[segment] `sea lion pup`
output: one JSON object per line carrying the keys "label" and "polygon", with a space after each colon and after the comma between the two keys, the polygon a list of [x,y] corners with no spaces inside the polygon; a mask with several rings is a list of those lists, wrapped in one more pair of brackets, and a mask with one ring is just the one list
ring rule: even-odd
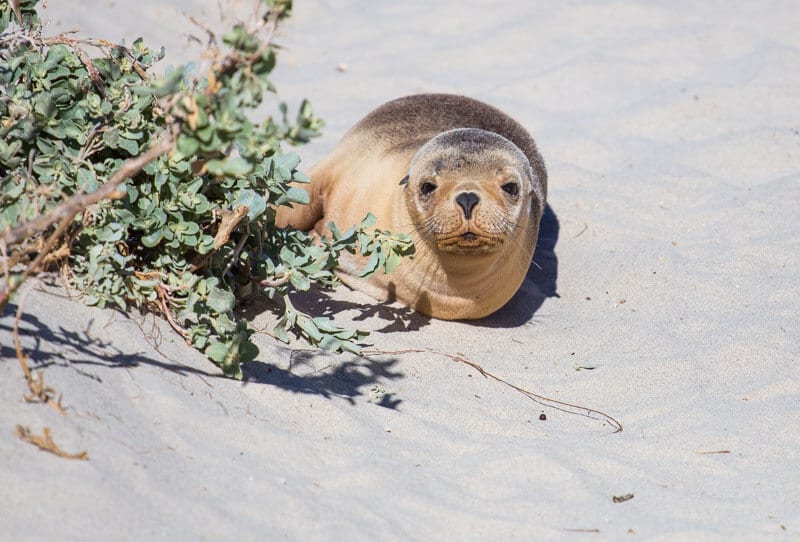
{"label": "sea lion pup", "polygon": [[377,216],[377,228],[410,234],[417,250],[413,259],[405,259],[392,274],[377,273],[365,279],[357,277],[366,261],[348,255],[340,260],[342,282],[384,301],[397,299],[422,313],[441,319],[477,319],[491,314],[504,305],[519,288],[531,263],[546,198],[546,169],[532,138],[521,125],[494,107],[466,97],[443,94],[421,94],[393,100],[374,110],[347,132],[333,152],[310,169],[309,205],[278,208],[277,225],[283,227],[288,225],[326,235],[328,222],[333,221],[342,230],[360,222],[369,210]]}

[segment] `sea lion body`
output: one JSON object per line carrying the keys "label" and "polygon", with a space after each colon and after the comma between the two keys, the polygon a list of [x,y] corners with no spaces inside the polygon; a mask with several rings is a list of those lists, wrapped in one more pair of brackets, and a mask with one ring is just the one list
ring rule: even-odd
{"label": "sea lion body", "polygon": [[377,273],[364,279],[357,277],[364,265],[363,258],[349,256],[340,260],[342,281],[381,300],[398,300],[423,313],[441,319],[472,319],[484,317],[502,307],[518,290],[530,265],[546,200],[547,178],[544,164],[529,133],[514,120],[493,107],[470,98],[443,94],[423,94],[392,100],[372,112],[350,129],[331,153],[310,169],[310,204],[278,209],[277,225],[312,230],[324,236],[331,220],[342,230],[360,222],[370,210],[379,219],[375,227],[412,235],[417,250],[413,259],[405,259],[392,274]]}

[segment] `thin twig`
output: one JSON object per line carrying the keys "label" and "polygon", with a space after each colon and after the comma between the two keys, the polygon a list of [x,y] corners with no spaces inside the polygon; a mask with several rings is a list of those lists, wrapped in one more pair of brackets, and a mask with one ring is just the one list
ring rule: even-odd
{"label": "thin twig", "polygon": [[25,402],[36,402],[46,404],[50,406],[62,415],[67,415],[62,405],[62,400],[60,396],[57,401],[53,399],[57,391],[51,387],[46,385],[44,377],[44,371],[41,370],[35,374],[30,369],[28,363],[28,358],[22,349],[19,331],[20,323],[27,297],[32,288],[27,288],[21,295],[19,299],[12,334],[17,358],[27,383],[30,394],[24,396]]}
{"label": "thin twig", "polygon": [[76,163],[82,163],[90,156],[102,148],[102,143],[98,144],[95,138],[103,124],[102,122],[96,122],[93,126],[90,132],[86,137],[86,141],[82,147],[76,160]]}
{"label": "thin twig", "polygon": [[468,365],[480,372],[484,377],[493,379],[511,388],[524,395],[535,402],[566,412],[580,415],[595,419],[597,415],[612,425],[615,429],[614,433],[623,431],[623,426],[616,419],[605,413],[595,409],[565,402],[546,397],[529,391],[505,380],[487,371],[477,364],[461,356],[444,353],[438,353],[456,362]]}
{"label": "thin twig", "polygon": [[395,355],[413,353],[421,353],[430,352],[437,353],[430,350],[422,349],[408,349],[389,351],[374,349],[367,349],[362,351],[362,356],[368,357],[369,356],[378,356]]}
{"label": "thin twig", "polygon": [[246,241],[250,235],[249,231],[246,231],[242,236],[236,246],[221,276],[225,277],[232,267],[238,260],[241,253],[244,248]]}
{"label": "thin twig", "polygon": [[166,291],[165,286],[160,283],[156,285],[159,296],[162,312],[173,329],[181,335],[189,346],[192,344],[187,332],[174,321],[167,303],[168,295]]}
{"label": "thin twig", "polygon": [[19,26],[22,27],[23,25],[23,21],[20,8],[20,0],[11,0],[10,5],[14,13],[17,18]]}
{"label": "thin twig", "polygon": [[285,271],[281,276],[270,279],[264,279],[259,282],[260,286],[267,288],[276,288],[286,284],[290,281],[291,273]]}
{"label": "thin twig", "polygon": [[[183,16],[196,26],[202,30],[207,34],[207,40],[206,47],[210,47],[215,46],[216,42],[216,35],[207,24],[206,24],[183,11]],[[197,38],[194,38],[199,42],[201,41]]]}
{"label": "thin twig", "polygon": [[249,206],[243,205],[233,209],[222,211],[220,221],[214,239],[214,246],[213,251],[196,257],[192,265],[192,271],[205,267],[213,252],[218,250],[228,242],[232,233],[242,221],[249,211]]}
{"label": "thin twig", "polygon": [[226,244],[230,238],[231,234],[247,214],[250,206],[242,205],[230,210],[223,211],[218,229],[214,239],[214,249],[217,250]]}
{"label": "thin twig", "polygon": [[469,360],[461,355],[451,354],[430,349],[408,349],[395,351],[369,350],[362,351],[362,356],[379,355],[391,355],[411,353],[421,353],[428,352],[445,357],[453,361],[467,365],[473,368],[486,378],[490,378],[507,386],[524,395],[535,402],[561,411],[591,418],[604,420],[615,429],[614,433],[621,432],[623,428],[622,424],[610,415],[595,409],[561,401],[543,396],[527,390],[491,373],[476,363]]}
{"label": "thin twig", "polygon": [[8,293],[11,287],[11,279],[10,275],[11,261],[8,255],[6,244],[4,240],[0,239],[0,254],[2,257],[3,272],[4,280],[4,287],[3,291],[0,291],[0,311],[4,307],[5,303],[8,298]]}
{"label": "thin twig", "polygon": [[52,439],[49,428],[44,427],[42,436],[33,435],[29,428],[21,425],[17,425],[16,430],[19,438],[36,446],[43,450],[68,459],[85,460],[89,460],[88,453],[84,451],[74,454],[66,452],[59,448]]}

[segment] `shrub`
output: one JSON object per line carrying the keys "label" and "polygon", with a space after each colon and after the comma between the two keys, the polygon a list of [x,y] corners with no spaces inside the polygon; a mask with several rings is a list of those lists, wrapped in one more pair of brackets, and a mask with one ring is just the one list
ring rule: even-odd
{"label": "shrub", "polygon": [[[90,305],[147,310],[165,316],[179,333],[231,376],[241,378],[241,364],[257,356],[250,325],[233,311],[237,300],[259,291],[274,299],[281,316],[274,331],[277,338],[288,342],[290,332],[328,350],[357,352],[364,332],[339,328],[329,319],[298,312],[288,297],[290,291],[335,285],[338,258],[344,251],[370,256],[365,272],[391,271],[402,256],[414,252],[410,238],[373,229],[374,217],[369,215],[357,226],[341,233],[331,224],[331,237],[316,241],[305,232],[274,227],[276,206],[307,203],[307,192],[289,183],[306,183],[297,154],[283,150],[283,144],[300,145],[316,135],[322,124],[305,100],[291,120],[285,103],[278,104],[279,115],[255,124],[248,115],[275,89],[269,77],[276,64],[277,48],[271,40],[278,23],[290,13],[290,0],[264,0],[264,13],[256,22],[237,24],[206,51],[210,59],[196,68],[180,66],[157,78],[154,67],[164,52],[150,50],[139,38],[130,47],[65,35],[43,37],[36,11],[37,0],[0,1],[0,246],[3,250],[0,309],[24,278],[66,262],[70,279]],[[101,51],[92,59],[86,50]]]}

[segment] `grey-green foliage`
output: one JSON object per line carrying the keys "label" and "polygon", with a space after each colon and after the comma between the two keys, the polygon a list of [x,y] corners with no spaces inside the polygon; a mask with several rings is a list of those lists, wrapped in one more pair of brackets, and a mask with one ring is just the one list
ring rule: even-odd
{"label": "grey-green foliage", "polygon": [[[138,40],[129,47],[104,47],[103,55],[88,62],[69,40],[41,40],[32,0],[21,2],[27,18],[20,30],[6,0],[0,0],[0,41],[0,150],[0,232],[44,213],[75,193],[97,190],[128,159],[148,150],[171,123],[179,122],[180,130],[174,150],[157,158],[121,186],[122,197],[102,201],[79,214],[66,235],[72,280],[91,305],[133,306],[161,313],[166,304],[189,341],[232,376],[241,377],[240,364],[257,356],[248,323],[235,314],[235,301],[259,289],[278,301],[276,310],[283,311],[274,335],[287,342],[290,332],[326,349],[357,352],[364,333],[338,328],[330,319],[304,314],[294,307],[287,296],[292,288],[300,290],[336,284],[335,269],[343,251],[368,256],[367,273],[392,270],[402,256],[414,253],[410,238],[374,230],[372,215],[343,234],[333,227],[330,238],[317,242],[305,232],[275,228],[275,206],[307,203],[308,193],[289,184],[307,182],[296,154],[282,150],[281,143],[299,144],[316,135],[321,124],[305,100],[291,122],[285,105],[280,104],[280,116],[257,124],[247,114],[275,89],[268,78],[276,63],[276,49],[240,23],[223,36],[228,49],[205,74],[195,74],[187,67],[175,68],[163,78],[155,77],[153,67],[162,56]],[[214,238],[225,218],[240,208],[247,214],[217,248]],[[285,0],[265,0],[266,7],[285,16],[291,3]],[[17,249],[17,255],[34,252],[35,238]]]}
{"label": "grey-green foliage", "polygon": [[11,4],[8,0],[2,0],[0,3],[0,33],[3,33],[12,21],[27,29],[34,28],[39,22],[38,14],[36,10],[36,6],[40,0],[20,0],[18,3],[19,15],[23,21],[17,21],[13,10]]}

